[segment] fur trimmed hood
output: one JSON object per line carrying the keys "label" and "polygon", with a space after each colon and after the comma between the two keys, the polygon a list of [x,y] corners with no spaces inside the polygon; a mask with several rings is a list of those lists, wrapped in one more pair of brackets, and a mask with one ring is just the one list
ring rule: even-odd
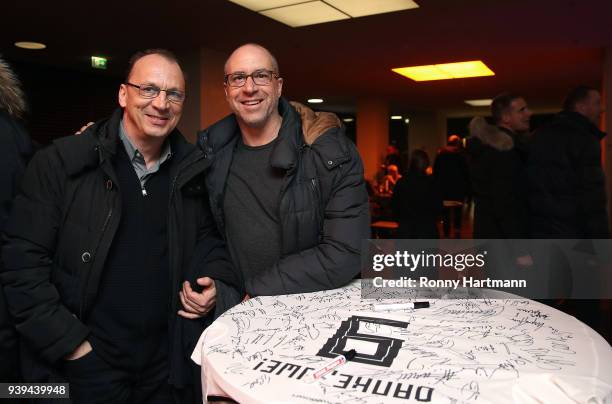
{"label": "fur trimmed hood", "polygon": [[506,151],[511,150],[514,146],[514,141],[511,135],[496,126],[488,124],[483,117],[478,116],[473,118],[469,124],[469,128],[470,138],[477,138],[482,144],[487,145],[499,151]]}
{"label": "fur trimmed hood", "polygon": [[313,144],[315,140],[329,129],[335,127],[341,127],[342,125],[339,119],[335,114],[328,112],[316,112],[301,103],[291,101],[290,103],[300,116],[302,121],[302,128],[305,142],[309,145]]}
{"label": "fur trimmed hood", "polygon": [[19,81],[17,77],[6,62],[0,56],[0,108],[6,110],[8,114],[15,118],[21,118],[26,110],[26,104],[24,95]]}

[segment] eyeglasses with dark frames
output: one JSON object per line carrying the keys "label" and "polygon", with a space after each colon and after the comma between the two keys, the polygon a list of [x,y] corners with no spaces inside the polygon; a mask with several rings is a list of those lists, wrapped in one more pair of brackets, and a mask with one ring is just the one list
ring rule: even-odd
{"label": "eyeglasses with dark frames", "polygon": [[260,69],[248,74],[241,72],[232,73],[224,75],[224,82],[229,86],[237,88],[241,87],[245,85],[250,76],[256,85],[262,86],[266,86],[271,84],[272,80],[279,77],[278,73],[271,70],[264,69]]}
{"label": "eyeglasses with dark frames", "polygon": [[138,85],[128,82],[124,83],[125,84],[132,87],[138,89],[139,95],[144,98],[151,99],[158,97],[161,91],[166,92],[166,97],[168,101],[179,104],[185,100],[185,93],[181,91],[175,90],[163,90],[156,86],[150,84],[142,85]]}

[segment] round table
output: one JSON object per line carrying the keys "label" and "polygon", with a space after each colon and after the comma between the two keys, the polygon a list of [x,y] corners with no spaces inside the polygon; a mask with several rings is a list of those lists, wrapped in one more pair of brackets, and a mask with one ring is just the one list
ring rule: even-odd
{"label": "round table", "polygon": [[[191,358],[202,365],[203,394],[228,396],[241,403],[480,403],[602,403],[612,399],[612,348],[601,336],[573,317],[538,302],[520,298],[504,298],[429,300],[430,308],[382,312],[373,311],[373,303],[395,303],[408,301],[396,299],[380,301],[362,298],[360,283],[356,281],[346,287],[322,292],[253,298],[233,308],[220,317],[202,334]],[[348,348],[357,350],[356,357],[315,383],[306,382],[313,371]]]}

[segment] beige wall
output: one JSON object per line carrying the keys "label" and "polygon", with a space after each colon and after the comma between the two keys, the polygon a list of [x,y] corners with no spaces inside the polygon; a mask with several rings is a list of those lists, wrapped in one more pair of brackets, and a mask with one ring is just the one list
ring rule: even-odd
{"label": "beige wall", "polygon": [[410,152],[416,149],[420,149],[424,150],[429,154],[432,165],[438,149],[445,143],[446,123],[446,118],[442,113],[435,111],[417,111],[406,114],[409,119],[409,148]]}
{"label": "beige wall", "polygon": [[187,97],[184,105],[182,118],[178,126],[181,131],[189,141],[193,142],[198,131],[207,127],[230,113],[225,97],[223,86],[223,68],[227,55],[222,53],[203,48],[192,52],[179,54],[187,77],[186,89]]}
{"label": "beige wall", "polygon": [[203,48],[200,51],[200,64],[201,68],[200,83],[200,127],[204,129],[229,114],[230,110],[226,101],[223,85],[224,65],[225,61],[229,55],[227,54]]}
{"label": "beige wall", "polygon": [[386,102],[378,100],[360,100],[357,105],[356,138],[356,143],[364,165],[366,180],[373,180],[385,156],[388,143],[389,125],[389,108]]}
{"label": "beige wall", "polygon": [[179,129],[190,142],[194,142],[197,131],[200,129],[200,93],[199,89],[200,85],[200,73],[199,75],[200,60],[198,51],[194,51],[187,53],[180,53],[176,56],[181,60],[186,77],[186,99],[184,103],[182,117],[178,125]]}

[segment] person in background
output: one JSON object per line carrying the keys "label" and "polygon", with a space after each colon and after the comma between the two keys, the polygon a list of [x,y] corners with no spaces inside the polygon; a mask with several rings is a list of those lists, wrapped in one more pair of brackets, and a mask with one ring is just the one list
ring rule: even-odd
{"label": "person in background", "polygon": [[[3,232],[13,204],[13,200],[18,190],[19,184],[27,163],[32,153],[32,144],[29,136],[21,122],[27,108],[26,100],[20,82],[8,64],[0,56],[0,233]],[[18,337],[6,305],[3,289],[0,285],[0,359],[0,382],[11,382],[18,381],[20,371]]]}
{"label": "person in background", "polygon": [[400,152],[398,148],[395,144],[388,144],[386,151],[386,155],[383,163],[384,167],[388,167],[394,165],[397,167],[399,172],[403,172],[403,168],[401,156]]}
{"label": "person in background", "polygon": [[409,239],[418,238],[426,239],[431,238],[439,238],[437,226],[437,219],[442,210],[442,200],[435,182],[434,178],[426,173],[427,168],[430,164],[429,157],[425,151],[417,149],[413,151],[410,157],[408,172],[396,184],[392,198],[392,208],[395,220],[400,224],[395,238],[405,238]]}
{"label": "person in background", "polygon": [[454,218],[454,233],[456,238],[460,235],[462,220],[462,211],[465,200],[470,191],[469,172],[466,157],[463,150],[461,138],[457,135],[452,135],[448,137],[447,146],[439,151],[433,166],[433,174],[443,200],[457,202],[457,206],[443,209],[443,229],[446,236],[450,236],[451,217]]}
{"label": "person in background", "polygon": [[469,123],[470,134],[467,140],[467,151],[469,155],[469,170],[475,206],[474,221],[474,239],[497,239],[527,238],[529,234],[529,226],[527,192],[527,181],[525,169],[527,157],[527,142],[526,135],[529,129],[530,112],[524,99],[517,95],[505,93],[494,98],[491,107],[491,112],[496,125],[490,125],[481,117],[476,117]]}
{"label": "person in background", "polygon": [[[590,239],[605,239],[610,238],[605,175],[602,165],[601,142],[606,135],[599,127],[602,110],[601,94],[594,88],[582,85],[570,90],[563,104],[563,110],[554,117],[552,121],[535,131],[531,144],[528,162],[531,232],[532,238],[547,239],[581,239],[585,243],[584,253],[576,254],[574,248],[565,248],[554,244],[548,253],[550,270],[553,274],[552,290],[562,296],[569,296],[577,276],[585,276],[597,285],[597,274],[607,272],[606,268],[593,266],[597,261],[597,256],[590,243]],[[589,300],[570,300],[544,301],[573,315],[604,334],[610,335],[610,301]]]}
{"label": "person in background", "polygon": [[532,138],[528,163],[530,206],[532,233],[533,238],[608,238],[609,234],[605,175],[602,166],[600,141],[607,135],[598,126],[602,110],[600,94],[596,89],[585,86],[579,86],[571,91],[564,102],[563,109],[551,122],[535,132]]}
{"label": "person in background", "polygon": [[386,167],[387,173],[384,178],[382,183],[380,192],[384,194],[392,194],[395,186],[398,180],[402,177],[399,172],[398,166],[391,164]]}

